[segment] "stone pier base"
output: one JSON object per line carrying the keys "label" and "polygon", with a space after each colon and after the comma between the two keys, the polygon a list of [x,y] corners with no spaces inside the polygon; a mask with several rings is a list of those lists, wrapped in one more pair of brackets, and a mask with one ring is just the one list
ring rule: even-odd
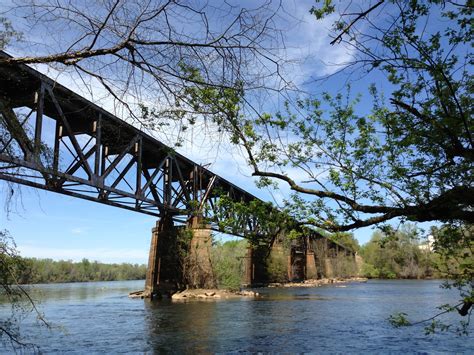
{"label": "stone pier base", "polygon": [[157,222],[156,227],[152,229],[152,235],[149,254],[149,258],[144,292],[143,297],[151,298],[169,295],[183,287],[183,277],[179,259],[177,253],[177,236],[178,230],[173,224],[172,218],[163,218]]}
{"label": "stone pier base", "polygon": [[325,271],[325,275],[323,275],[327,278],[333,278],[334,276],[333,259],[334,258],[326,257],[324,260]]}
{"label": "stone pier base", "polygon": [[205,226],[194,225],[191,230],[192,234],[191,244],[190,245],[188,258],[185,264],[185,271],[188,281],[188,287],[195,288],[199,288],[212,289],[217,287],[217,283],[213,271],[211,260],[211,253],[212,241],[211,230],[209,226]]}
{"label": "stone pier base", "polygon": [[315,256],[314,252],[309,250],[306,253],[306,267],[305,278],[308,279],[317,279],[318,276],[317,271]]}

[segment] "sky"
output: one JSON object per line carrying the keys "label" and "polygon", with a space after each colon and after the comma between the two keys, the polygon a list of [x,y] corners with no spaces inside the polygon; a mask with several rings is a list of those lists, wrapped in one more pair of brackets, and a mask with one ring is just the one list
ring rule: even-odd
{"label": "sky", "polygon": [[[79,261],[83,258],[109,263],[126,262],[143,264],[147,262],[151,231],[156,222],[156,218],[138,213],[50,192],[41,191],[29,187],[14,185],[14,203],[9,205],[9,212],[5,209],[0,211],[0,229],[7,229],[14,238],[21,255],[29,257],[60,259]],[[289,21],[286,41],[288,57],[304,59],[299,63],[290,66],[287,73],[297,85],[308,85],[308,78],[314,78],[334,72],[350,59],[353,53],[341,46],[331,46],[327,33],[333,17],[319,23],[308,13],[314,1],[297,1],[288,3],[287,10],[295,22]],[[244,189],[265,200],[281,201],[288,193],[288,187],[281,185],[281,191],[272,192],[257,189],[241,154],[235,149],[223,149],[215,150],[197,141],[187,141],[179,152],[201,164],[210,164],[209,169]],[[55,74],[59,82],[79,90],[77,83],[67,74],[46,70],[50,74]],[[354,231],[355,236],[361,244],[368,241],[373,231],[370,227]],[[0,195],[5,201],[10,193],[10,187],[0,180]],[[326,83],[317,90],[338,88],[342,83],[333,80]],[[100,103],[106,107],[111,103],[106,101]],[[218,234],[217,238],[230,238]],[[356,86],[366,84],[355,82]]]}

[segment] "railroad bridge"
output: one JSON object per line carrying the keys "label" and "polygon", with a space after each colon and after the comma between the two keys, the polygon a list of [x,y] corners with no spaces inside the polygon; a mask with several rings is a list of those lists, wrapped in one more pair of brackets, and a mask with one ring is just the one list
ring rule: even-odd
{"label": "railroad bridge", "polygon": [[[172,257],[184,227],[191,231],[190,250],[199,269],[193,286],[205,287],[214,286],[212,279],[207,277],[211,267],[209,253],[212,231],[234,234],[245,238],[251,235],[256,242],[248,250],[244,284],[251,285],[269,281],[264,269],[264,260],[274,254],[288,258],[287,276],[288,280],[334,276],[334,259],[342,254],[354,256],[353,251],[308,229],[304,231],[304,237],[292,242],[286,253],[282,245],[282,230],[269,230],[258,216],[232,209],[232,205],[220,203],[224,199],[241,203],[262,202],[251,194],[180,154],[151,136],[115,116],[27,65],[0,66],[0,179],[155,216],[158,220],[152,234],[145,290],[149,296],[178,287],[180,280],[178,261]],[[233,226],[220,222],[233,215]],[[276,209],[269,208],[266,218],[279,213]],[[1,57],[8,54],[0,52]]]}

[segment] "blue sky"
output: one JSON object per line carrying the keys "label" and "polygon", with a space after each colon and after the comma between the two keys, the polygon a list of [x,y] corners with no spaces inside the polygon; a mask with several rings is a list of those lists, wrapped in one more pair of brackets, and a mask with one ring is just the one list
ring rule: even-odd
{"label": "blue sky", "polygon": [[[16,185],[14,194],[19,196],[8,215],[4,209],[0,214],[0,229],[8,229],[15,240],[22,255],[31,257],[79,260],[83,258],[105,262],[121,262],[146,263],[152,227],[157,222],[154,217],[75,198]],[[303,59],[298,65],[294,65],[287,69],[288,73],[297,84],[301,85],[310,78],[332,73],[339,68],[338,63],[343,63],[351,58],[352,52],[340,46],[331,46],[326,35],[333,18],[318,23],[308,12],[315,1],[288,2],[287,9],[296,22],[288,24],[287,53],[290,57]],[[263,191],[256,188],[243,158],[236,150],[221,149],[217,151],[193,141],[187,141],[181,152],[201,164],[211,164],[209,169],[259,197],[266,200],[272,200],[272,195],[267,191]],[[305,86],[312,91],[331,91],[343,89],[344,84],[336,78],[319,85],[312,83]],[[353,91],[357,92],[364,89],[368,81],[376,81],[383,88],[384,78],[373,76],[353,84]],[[372,232],[369,227],[353,232],[361,244],[368,241]],[[57,80],[73,88],[75,84],[69,75],[56,72]],[[0,180],[0,192],[2,197],[6,198],[9,189],[5,182]],[[288,189],[282,185],[282,191],[274,193],[275,200],[280,200],[288,193]],[[362,101],[361,106],[367,105],[367,101]],[[21,49],[17,49],[17,54],[21,54]]]}

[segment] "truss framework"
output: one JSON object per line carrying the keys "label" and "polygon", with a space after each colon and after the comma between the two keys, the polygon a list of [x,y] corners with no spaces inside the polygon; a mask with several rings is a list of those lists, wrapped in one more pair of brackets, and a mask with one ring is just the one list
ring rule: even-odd
{"label": "truss framework", "polygon": [[[181,155],[157,140],[118,118],[30,67],[22,66],[0,67],[0,116],[4,131],[0,140],[0,179],[160,217],[168,214],[178,221],[183,221],[193,216],[202,216],[213,223],[214,229],[218,228],[218,215],[223,216],[222,211],[217,214],[218,199],[224,194],[235,201],[250,202],[256,197]],[[258,221],[250,216],[241,216],[241,235],[258,229]]]}
{"label": "truss framework", "polygon": [[[203,217],[211,223],[211,229],[240,236],[277,234],[277,231],[264,230],[257,217],[237,212],[218,203],[223,195],[235,202],[250,202],[258,199],[251,194],[189,159],[179,154],[166,145],[26,65],[0,67],[0,179],[151,215],[161,218],[167,215],[181,223],[188,223],[192,217]],[[230,217],[235,221],[233,226],[222,227],[221,220]],[[266,218],[272,218],[270,214],[279,212],[273,209]],[[3,51],[0,56],[8,56]]]}

